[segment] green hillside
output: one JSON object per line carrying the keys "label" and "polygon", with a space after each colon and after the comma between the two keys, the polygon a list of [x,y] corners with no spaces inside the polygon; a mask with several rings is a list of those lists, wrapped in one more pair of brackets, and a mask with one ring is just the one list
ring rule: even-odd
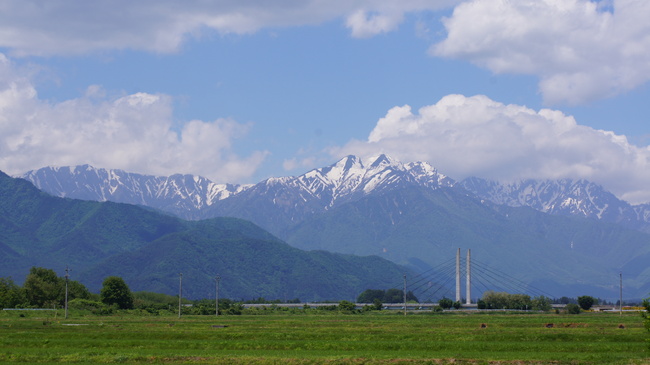
{"label": "green hillside", "polygon": [[359,255],[376,255],[405,265],[415,258],[433,266],[454,257],[457,248],[470,249],[475,260],[516,280],[531,285],[555,296],[573,296],[584,293],[605,297],[617,297],[619,272],[628,268],[631,275],[626,277],[627,295],[647,296],[640,287],[646,283],[648,274],[647,265],[636,261],[636,257],[646,257],[650,251],[650,235],[597,221],[548,215],[529,208],[514,208],[489,206],[458,189],[444,188],[439,190],[406,189],[370,197],[335,208],[298,225],[286,237],[288,243],[303,249],[322,249]]}
{"label": "green hillside", "polygon": [[41,266],[54,269],[60,273],[67,264],[73,269],[73,278],[89,286],[91,290],[98,291],[104,277],[115,275],[123,277],[133,290],[143,290],[174,294],[178,293],[178,273],[184,273],[184,297],[203,298],[214,296],[214,277],[218,272],[222,277],[222,296],[245,299],[262,296],[272,299],[288,299],[299,298],[304,300],[351,299],[366,288],[384,288],[399,280],[405,269],[377,257],[359,257],[321,252],[306,252],[291,247],[249,222],[231,218],[220,218],[195,222],[185,221],[136,206],[112,203],[101,203],[55,198],[42,193],[26,181],[12,178],[0,172],[0,277],[11,276],[20,283],[32,266]]}

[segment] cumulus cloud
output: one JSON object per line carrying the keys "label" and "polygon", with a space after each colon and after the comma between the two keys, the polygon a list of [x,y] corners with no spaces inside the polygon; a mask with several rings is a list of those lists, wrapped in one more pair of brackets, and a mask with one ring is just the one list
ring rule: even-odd
{"label": "cumulus cloud", "polygon": [[404,13],[422,10],[435,10],[460,2],[456,0],[404,0],[397,2],[390,0],[308,0],[302,1],[230,0],[212,1],[190,0],[129,0],[95,1],[53,0],[45,2],[34,0],[4,0],[0,6],[0,47],[7,47],[16,55],[76,54],[99,50],[124,49],[137,49],[164,53],[176,51],[187,37],[200,37],[203,32],[212,31],[242,34],[254,32],[265,27],[308,25],[317,24],[339,18],[347,18],[347,24],[354,36],[365,37],[392,30],[402,21]]}
{"label": "cumulus cloud", "polygon": [[362,38],[370,37],[380,33],[384,33],[392,31],[396,29],[403,19],[403,14],[399,13],[383,14],[370,14],[363,10],[359,10],[347,17],[347,27],[351,29],[352,35],[353,37]]}
{"label": "cumulus cloud", "polygon": [[574,118],[556,110],[544,109],[536,111],[521,105],[506,105],[492,100],[485,96],[448,95],[433,105],[423,107],[415,114],[408,105],[391,108],[378,122],[365,141],[353,140],[344,146],[331,149],[331,153],[337,157],[353,154],[366,158],[379,153],[386,153],[403,161],[427,161],[452,178],[459,179],[472,176],[508,181],[529,178],[543,179],[584,178],[601,184],[622,198],[634,203],[650,202],[650,147],[641,148],[628,143],[626,138],[608,131],[598,130],[578,124]]}
{"label": "cumulus cloud", "polygon": [[615,0],[609,1],[567,0],[514,1],[502,0],[470,0],[456,7],[450,17],[443,21],[448,33],[446,39],[430,48],[433,55],[466,60],[497,73],[515,73],[536,75],[540,79],[539,88],[547,104],[565,103],[576,104],[611,96],[630,90],[650,80],[650,23],[646,20],[650,11],[650,2],[643,0]]}
{"label": "cumulus cloud", "polygon": [[195,120],[185,123],[179,133],[173,130],[173,113],[171,97],[159,94],[138,93],[114,98],[106,98],[99,87],[93,85],[84,96],[59,103],[50,103],[40,99],[28,76],[21,75],[4,55],[0,54],[0,169],[11,175],[46,166],[56,165],[61,166],[87,163],[99,167],[118,168],[130,171],[160,175],[179,173],[190,173],[203,175],[219,182],[234,182],[250,177],[258,168],[268,154],[264,151],[257,151],[246,157],[240,157],[232,152],[233,140],[244,135],[249,127],[228,119],[220,119],[210,122]]}
{"label": "cumulus cloud", "polygon": [[283,167],[285,171],[289,171],[294,170],[300,168],[302,169],[307,168],[312,168],[318,163],[320,163],[314,155],[309,157],[302,158],[300,159],[296,158],[286,159],[283,162]]}

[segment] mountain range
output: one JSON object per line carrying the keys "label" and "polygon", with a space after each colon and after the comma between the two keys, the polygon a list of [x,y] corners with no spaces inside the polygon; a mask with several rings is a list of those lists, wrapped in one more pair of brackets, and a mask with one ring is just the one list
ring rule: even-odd
{"label": "mountain range", "polygon": [[154,291],[173,295],[178,293],[179,274],[183,273],[184,296],[194,299],[214,297],[214,276],[220,273],[222,297],[250,299],[261,297],[276,299],[328,300],[353,299],[366,288],[387,288],[409,270],[378,257],[362,257],[318,251],[308,252],[292,247],[250,222],[234,218],[216,218],[197,221],[188,221],[130,204],[86,201],[55,197],[42,192],[25,180],[12,178],[0,172],[0,275],[21,282],[32,266],[51,268],[61,273],[66,266],[72,267],[72,278],[86,285],[93,291],[98,292],[104,278],[114,275],[122,277],[134,291]]}
{"label": "mountain range", "polygon": [[[309,216],[366,196],[407,187],[420,187],[434,190],[441,187],[461,187],[480,199],[499,205],[514,207],[529,207],[545,213],[590,218],[623,225],[650,233],[650,204],[632,205],[620,199],[597,184],[584,180],[526,180],[510,183],[505,183],[473,177],[456,181],[442,174],[426,162],[414,162],[403,164],[384,155],[370,159],[365,165],[358,157],[348,156],[330,166],[312,170],[300,176],[271,178],[252,185],[218,184],[203,177],[192,175],[153,176],[127,172],[117,169],[95,168],[89,165],[69,167],[46,167],[17,176],[31,182],[38,188],[55,196],[97,201],[109,201],[148,206],[189,220],[231,215],[251,220],[277,233]],[[270,205],[271,209],[282,214],[281,228],[274,225],[274,221],[265,224],[264,217],[256,217],[256,211],[247,212],[245,206],[252,205]]]}
{"label": "mountain range", "polygon": [[400,264],[434,267],[444,258],[452,255],[456,247],[471,248],[479,260],[517,279],[553,294],[575,296],[575,290],[589,291],[590,296],[616,297],[618,273],[625,272],[628,294],[645,297],[650,290],[650,269],[645,263],[650,262],[649,205],[631,205],[617,198],[597,184],[584,180],[527,180],[508,184],[476,178],[469,178],[458,182],[442,174],[426,162],[401,163],[383,154],[364,162],[356,156],[348,156],[329,166],[312,170],[300,176],[271,178],[253,185],[216,184],[204,178],[188,175],[157,177],[84,166],[55,168],[48,167],[21,175],[40,189],[57,196],[102,201],[114,201],[147,206],[187,219],[204,219],[216,217],[235,217],[251,221],[298,248],[323,250],[360,255],[378,255]]}

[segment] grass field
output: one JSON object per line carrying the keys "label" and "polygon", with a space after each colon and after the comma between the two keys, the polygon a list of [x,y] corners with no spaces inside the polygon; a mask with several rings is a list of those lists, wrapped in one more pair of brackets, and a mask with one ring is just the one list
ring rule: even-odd
{"label": "grass field", "polygon": [[422,363],[489,364],[650,364],[648,334],[638,313],[623,314],[583,313],[579,315],[483,313],[468,314],[458,313],[403,315],[388,313],[309,315],[293,314],[225,316],[148,317],[131,315],[103,317],[91,316],[63,319],[46,312],[25,314],[0,312],[0,363],[96,363],[154,364],[348,364],[417,364]]}

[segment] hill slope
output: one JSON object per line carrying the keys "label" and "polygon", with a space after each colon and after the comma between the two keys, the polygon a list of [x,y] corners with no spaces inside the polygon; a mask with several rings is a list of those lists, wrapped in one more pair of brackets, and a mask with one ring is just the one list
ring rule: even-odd
{"label": "hill slope", "polygon": [[21,282],[31,266],[44,266],[61,272],[67,264],[73,269],[73,277],[97,292],[104,277],[111,275],[122,276],[134,290],[153,290],[171,294],[177,293],[177,273],[184,272],[186,294],[192,298],[208,297],[211,292],[210,280],[218,272],[224,279],[223,286],[224,294],[236,298],[251,298],[261,296],[279,298],[300,296],[304,299],[351,299],[360,291],[370,287],[384,287],[402,276],[404,269],[390,262],[374,257],[363,258],[320,252],[306,252],[293,248],[251,223],[237,219],[225,218],[188,222],[132,205],[113,203],[100,203],[58,198],[46,195],[24,180],[11,178],[0,172],[0,248],[2,254],[0,276],[10,276]]}
{"label": "hill slope", "polygon": [[[457,248],[471,249],[473,258],[487,269],[499,271],[516,280],[538,288],[554,296],[573,296],[583,293],[610,298],[617,297],[619,271],[626,271],[626,295],[641,297],[647,296],[642,287],[650,273],[650,268],[642,261],[650,251],[650,236],[641,232],[592,220],[549,215],[527,208],[516,208],[501,206],[488,206],[459,188],[441,188],[434,191],[412,188],[393,191],[377,196],[372,196],[340,206],[297,225],[288,235],[287,242],[302,249],[323,249],[360,255],[378,255],[398,263],[407,264],[415,257],[434,267],[444,261],[454,257]],[[500,284],[490,282],[489,273],[485,272],[484,282],[487,286]],[[477,280],[481,274],[476,270]]]}

